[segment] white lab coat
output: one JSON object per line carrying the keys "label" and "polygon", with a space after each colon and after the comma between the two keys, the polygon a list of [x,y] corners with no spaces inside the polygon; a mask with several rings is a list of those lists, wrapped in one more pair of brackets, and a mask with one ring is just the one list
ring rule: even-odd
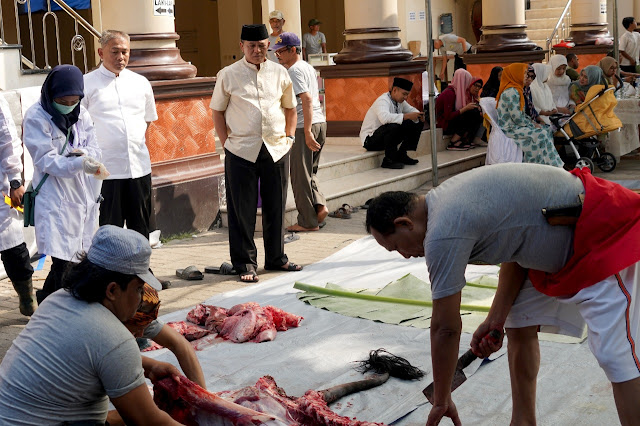
{"label": "white lab coat", "polygon": [[[4,98],[0,96],[0,183],[2,194],[10,195],[10,188],[9,184],[10,180],[21,179],[21,173],[23,168],[21,159],[22,153],[22,142],[18,136],[15,129],[15,125],[10,112],[9,106]],[[0,205],[0,252],[15,247],[24,242],[24,236],[22,231],[23,223],[22,218],[17,211],[5,203],[3,195]]]}
{"label": "white lab coat", "polygon": [[23,124],[23,141],[33,160],[34,168],[33,186],[35,189],[45,173],[50,173],[36,198],[34,217],[38,252],[67,261],[76,260],[75,253],[89,250],[93,235],[98,226],[101,181],[83,172],[83,157],[66,157],[65,154],[77,148],[81,149],[85,154],[99,161],[101,156],[91,118],[85,108],[81,106],[79,121],[71,128],[74,135],[73,146],[68,145],[61,156],[60,152],[67,137],[53,122],[50,116],[38,102],[26,112]]}

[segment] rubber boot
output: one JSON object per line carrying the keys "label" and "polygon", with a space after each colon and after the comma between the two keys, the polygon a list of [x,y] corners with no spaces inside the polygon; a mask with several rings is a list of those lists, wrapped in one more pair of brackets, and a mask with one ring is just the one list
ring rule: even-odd
{"label": "rubber boot", "polygon": [[20,304],[19,305],[19,309],[21,314],[27,316],[32,316],[36,308],[33,292],[32,279],[30,278],[24,281],[19,281],[13,282],[13,286],[19,297]]}

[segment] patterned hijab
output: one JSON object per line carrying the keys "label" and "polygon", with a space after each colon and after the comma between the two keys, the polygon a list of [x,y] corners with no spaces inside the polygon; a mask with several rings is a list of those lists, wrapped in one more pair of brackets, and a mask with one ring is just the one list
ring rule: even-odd
{"label": "patterned hijab", "polygon": [[524,87],[524,77],[529,65],[522,63],[515,63],[509,65],[503,69],[503,72],[501,80],[500,88],[496,97],[497,103],[498,104],[503,91],[509,88],[515,88],[518,92],[520,96],[520,110],[524,110],[525,102],[523,93]]}
{"label": "patterned hijab", "polygon": [[461,68],[456,70],[453,76],[452,83],[448,86],[453,87],[456,94],[455,110],[459,110],[465,106],[470,102],[469,96],[468,89],[472,83],[473,79],[472,75],[466,70]]}
{"label": "patterned hijab", "polygon": [[144,330],[151,322],[157,319],[160,303],[159,296],[156,290],[146,283],[145,282],[143,289],[141,304],[133,318],[130,319],[123,324],[133,332],[140,330]]}

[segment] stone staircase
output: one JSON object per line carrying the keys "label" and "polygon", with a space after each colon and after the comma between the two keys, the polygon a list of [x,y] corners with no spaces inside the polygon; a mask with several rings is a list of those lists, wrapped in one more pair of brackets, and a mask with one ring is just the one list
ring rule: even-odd
{"label": "stone staircase", "polygon": [[546,48],[546,39],[552,32],[567,3],[567,0],[530,0],[530,9],[525,11],[525,18],[527,27],[526,31],[530,40],[542,48]]}
{"label": "stone staircase", "polygon": [[[384,169],[380,167],[384,152],[367,152],[361,145],[360,138],[338,137],[328,138],[323,149],[318,174],[320,188],[326,198],[329,211],[334,211],[345,203],[354,206],[359,206],[382,192],[396,190],[413,190],[424,184],[432,181],[432,166],[430,132],[423,130],[417,151],[413,156],[419,160],[419,164],[398,170]],[[477,148],[463,152],[446,151],[447,138],[443,138],[439,131],[437,157],[439,182],[449,176],[483,165],[485,160],[486,148]],[[289,184],[285,217],[285,227],[297,222],[297,212],[292,191]],[[223,226],[228,227],[226,204],[221,209]],[[261,231],[261,208],[257,209],[256,231]]]}

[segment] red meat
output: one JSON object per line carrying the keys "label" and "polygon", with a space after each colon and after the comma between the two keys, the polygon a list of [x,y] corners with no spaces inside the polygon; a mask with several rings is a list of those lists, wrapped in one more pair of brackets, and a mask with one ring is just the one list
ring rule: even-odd
{"label": "red meat", "polygon": [[168,322],[167,325],[185,337],[189,341],[197,340],[211,333],[210,331],[195,325],[191,325],[184,321],[180,321],[178,322]]}
{"label": "red meat", "polygon": [[298,398],[288,396],[283,389],[279,388],[272,377],[264,376],[253,386],[246,387],[239,390],[214,393],[208,392],[184,377],[177,381],[172,378],[165,378],[154,385],[154,400],[159,407],[168,413],[176,420],[187,425],[204,425],[223,424],[244,425],[260,424],[266,421],[274,425],[311,426],[385,426],[381,423],[364,422],[338,415],[330,410],[321,392],[309,391],[303,396]]}
{"label": "red meat", "polygon": [[187,320],[196,324],[203,325],[207,330],[218,333],[223,338],[238,343],[249,341],[256,342],[269,341],[275,339],[277,331],[284,331],[293,327],[297,327],[303,318],[272,306],[261,307],[258,303],[251,302],[236,305],[229,309],[208,305],[199,304],[187,314]]}

